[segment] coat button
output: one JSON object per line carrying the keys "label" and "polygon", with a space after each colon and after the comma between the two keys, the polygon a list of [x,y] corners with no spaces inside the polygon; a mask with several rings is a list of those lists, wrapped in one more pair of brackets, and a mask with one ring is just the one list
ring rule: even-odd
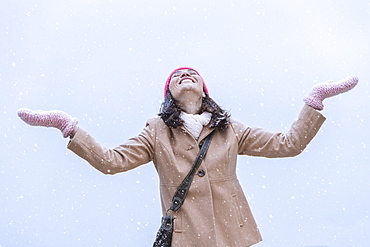
{"label": "coat button", "polygon": [[201,177],[205,176],[206,172],[203,170],[199,170],[197,174],[198,174],[199,177]]}

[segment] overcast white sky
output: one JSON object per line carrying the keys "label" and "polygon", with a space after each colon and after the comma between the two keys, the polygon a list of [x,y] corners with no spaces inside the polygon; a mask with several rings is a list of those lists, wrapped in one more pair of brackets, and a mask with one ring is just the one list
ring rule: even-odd
{"label": "overcast white sky", "polygon": [[357,74],[360,79],[359,85],[351,92],[325,101],[324,115],[328,118],[320,132],[304,153],[295,158],[275,159],[239,157],[238,175],[264,239],[257,247],[284,246],[364,247],[370,243],[370,221],[369,108],[369,86],[370,3],[364,0],[316,0],[304,1],[272,0],[250,1],[142,1],[46,1],[21,0],[0,2],[0,99],[1,103],[0,134],[0,246],[151,246],[161,217],[157,175],[151,163],[129,172],[111,176],[103,175],[65,148],[68,142],[56,129],[30,127],[17,118],[16,111],[22,107],[47,110],[55,109],[62,110],[79,119],[79,124],[107,147],[113,147],[135,135],[144,127],[146,119],[157,114],[162,100],[164,83],[171,70],[181,66],[195,67],[206,81],[211,96],[237,119],[250,126],[260,126],[272,131],[286,131],[297,116],[303,104],[302,99],[315,82],[341,79],[351,74]]}

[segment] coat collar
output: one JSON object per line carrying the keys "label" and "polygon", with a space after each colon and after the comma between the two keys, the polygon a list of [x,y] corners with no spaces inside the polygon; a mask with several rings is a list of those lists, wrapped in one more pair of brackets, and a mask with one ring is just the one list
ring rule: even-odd
{"label": "coat collar", "polygon": [[183,126],[180,127],[181,131],[182,132],[188,134],[195,142],[200,143],[215,129],[214,127],[212,128],[208,125],[206,126],[204,126],[202,130],[198,139],[198,140]]}
{"label": "coat collar", "polygon": [[203,141],[204,138],[205,140],[205,136],[206,137],[215,129],[214,127],[212,128],[208,125],[206,126],[204,126],[199,137],[197,142],[199,143]]}

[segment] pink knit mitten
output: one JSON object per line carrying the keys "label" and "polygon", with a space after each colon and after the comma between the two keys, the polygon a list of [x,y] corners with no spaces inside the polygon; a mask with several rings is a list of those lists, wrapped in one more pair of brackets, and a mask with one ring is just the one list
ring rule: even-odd
{"label": "pink knit mitten", "polygon": [[62,133],[64,138],[70,136],[78,122],[77,118],[73,118],[64,112],[55,110],[51,111],[35,111],[23,108],[18,111],[18,116],[29,125],[36,126],[53,127],[59,129]]}
{"label": "pink knit mitten", "polygon": [[317,110],[323,110],[324,106],[323,105],[323,100],[330,97],[346,92],[350,90],[356,86],[358,82],[358,77],[354,76],[350,76],[343,80],[338,81],[334,82],[332,81],[316,84],[308,95],[304,98],[304,102],[308,105],[316,109]]}

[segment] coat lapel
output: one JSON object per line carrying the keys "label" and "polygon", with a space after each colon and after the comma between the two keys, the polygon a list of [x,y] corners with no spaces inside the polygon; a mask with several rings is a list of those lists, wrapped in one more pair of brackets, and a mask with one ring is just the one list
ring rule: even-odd
{"label": "coat lapel", "polygon": [[209,127],[209,125],[205,126],[204,126],[198,139],[198,143],[201,143],[204,139],[206,137],[215,129],[214,127],[212,128]]}

